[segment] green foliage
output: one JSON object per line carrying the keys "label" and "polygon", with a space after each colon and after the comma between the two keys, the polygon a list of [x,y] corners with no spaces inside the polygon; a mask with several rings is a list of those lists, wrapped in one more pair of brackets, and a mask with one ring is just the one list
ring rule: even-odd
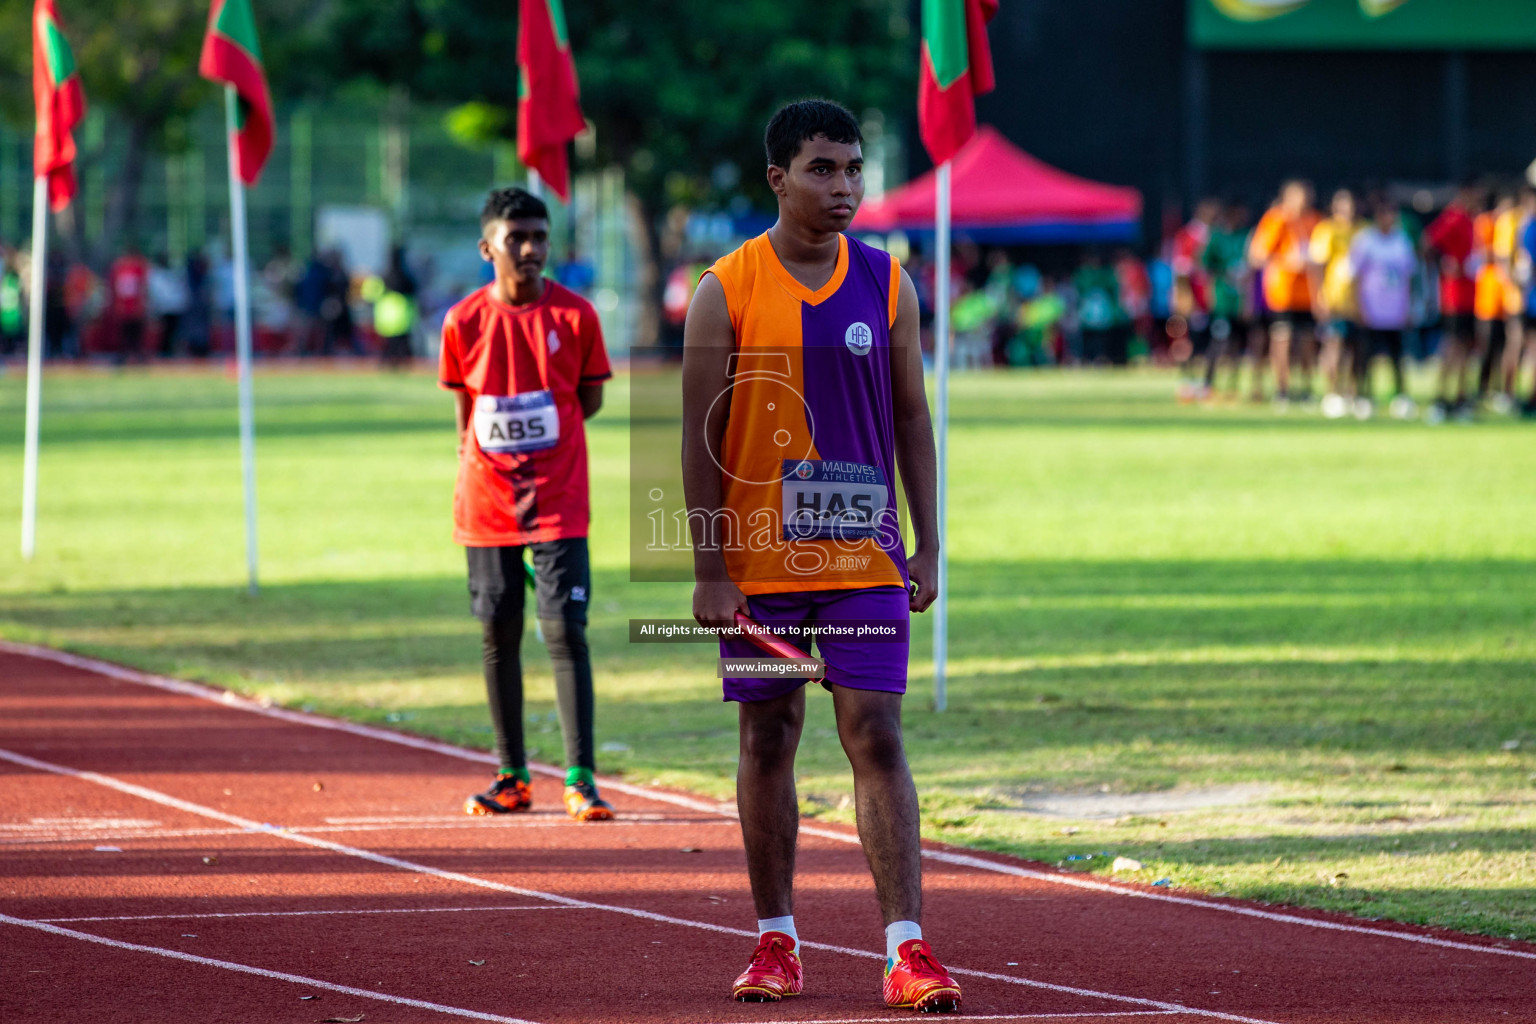
{"label": "green foliage", "polygon": [[[213,86],[199,77],[197,67],[209,12],[209,0],[76,0],[60,6],[63,28],[75,53],[88,102],[140,128],[148,145],[176,150],[185,141],[185,121],[201,104],[214,102]],[[0,51],[0,110],[14,124],[30,126],[33,120],[31,81],[31,0],[0,0],[0,36],[9,42]],[[266,63],[275,88],[282,85],[289,69],[302,75],[305,62],[293,58],[310,47],[310,5],[300,0],[260,0],[255,7]]]}
{"label": "green foliage", "polygon": [[477,146],[482,146],[507,140],[511,131],[515,131],[514,113],[506,108],[478,101],[472,101],[453,108],[446,117],[446,128],[451,136],[463,142]]}
{"label": "green foliage", "polygon": [[[624,0],[585,0],[565,5],[586,115],[595,124],[598,161],[624,165],[631,189],[654,209],[667,202],[716,199],[715,168],[733,164],[738,177],[760,192],[761,135],[769,115],[783,102],[816,94],[838,99],[859,113],[877,108],[899,116],[913,100],[917,41],[903,0],[862,0],[838,4],[745,0],[729,3],[677,0],[638,4]],[[384,83],[407,84],[418,98],[475,105],[472,128],[514,138],[517,83],[514,71],[516,22],[504,0],[338,0],[329,36],[336,41],[338,75],[368,75]],[[492,107],[507,112],[499,123],[485,114]]]}

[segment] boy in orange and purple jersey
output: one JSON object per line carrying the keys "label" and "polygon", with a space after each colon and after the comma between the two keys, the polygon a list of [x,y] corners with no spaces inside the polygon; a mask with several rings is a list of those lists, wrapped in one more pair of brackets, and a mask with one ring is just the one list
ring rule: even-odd
{"label": "boy in orange and purple jersey", "polygon": [[[683,474],[695,555],[694,618],[704,626],[729,629],[743,613],[806,648],[813,634],[834,704],[840,738],[853,770],[859,830],[886,925],[887,965],[883,996],[888,1005],[943,1012],[959,1009],[961,993],[922,937],[918,801],[902,743],[900,705],[906,685],[909,613],[926,609],[936,596],[937,559],[935,450],[923,386],[916,289],[893,257],[844,235],[863,196],[861,136],[856,118],[838,104],[815,100],[789,104],[766,128],[767,178],[778,199],[779,218],[771,229],[717,262],[702,280],[688,314],[683,364]],[[792,896],[798,811],[793,772],[805,711],[804,678],[724,678],[724,698],[738,703],[741,744],[737,790],[750,881],[758,917],[759,943],[731,993],[741,1001],[774,1001],[803,989]],[[895,492],[899,466],[917,547],[909,558],[904,551]],[[754,655],[748,641],[722,640],[721,660]]]}
{"label": "boy in orange and purple jersey", "polygon": [[1251,266],[1262,272],[1263,294],[1271,315],[1269,339],[1271,361],[1276,381],[1276,402],[1289,402],[1292,358],[1298,348],[1304,380],[1304,390],[1308,390],[1316,332],[1313,289],[1307,258],[1311,234],[1319,219],[1312,206],[1313,194],[1310,184],[1293,180],[1284,184],[1277,202],[1262,216],[1250,240],[1249,257]]}
{"label": "boy in orange and purple jersey", "polygon": [[467,814],[526,812],[532,800],[523,736],[523,696],[520,654],[524,614],[524,548],[531,550],[538,619],[551,657],[568,767],[564,800],[569,815],[581,821],[608,820],[614,811],[598,794],[593,777],[593,681],[585,631],[591,586],[587,541],[589,518],[588,474],[584,422],[601,407],[603,383],[611,374],[596,312],[586,300],[542,275],[548,254],[548,212],[543,202],[520,188],[493,191],[482,213],[481,255],[494,269],[494,280],[451,308],[444,321],[440,366],[440,385],[455,392],[460,461],[454,504],[454,541],[466,547],[472,610],[483,623],[483,662],[500,771],[489,789],[466,800]]}

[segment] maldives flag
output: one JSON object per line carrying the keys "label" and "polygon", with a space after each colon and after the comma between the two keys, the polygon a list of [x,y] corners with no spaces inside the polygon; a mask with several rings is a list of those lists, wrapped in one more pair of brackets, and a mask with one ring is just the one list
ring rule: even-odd
{"label": "maldives flag", "polygon": [[199,66],[202,77],[234,88],[236,93],[235,130],[237,174],[246,185],[255,185],[273,146],[274,121],[270,96],[264,70],[251,0],[213,0]]}
{"label": "maldives flag", "polygon": [[77,191],[73,163],[77,152],[71,131],[83,119],[86,103],[72,50],[61,29],[54,0],[36,0],[33,21],[33,78],[36,113],[36,132],[34,150],[34,176],[47,178],[50,209],[57,212],[67,207]]}
{"label": "maldives flag", "polygon": [[520,0],[520,17],[517,46],[519,75],[517,149],[521,163],[535,171],[564,201],[569,199],[567,144],[587,127],[579,104],[576,71],[568,40],[562,0]]}
{"label": "maldives flag", "polygon": [[921,64],[918,105],[920,137],[936,166],[950,159],[975,133],[974,97],[992,91],[995,83],[986,26],[998,9],[999,0],[923,0]]}

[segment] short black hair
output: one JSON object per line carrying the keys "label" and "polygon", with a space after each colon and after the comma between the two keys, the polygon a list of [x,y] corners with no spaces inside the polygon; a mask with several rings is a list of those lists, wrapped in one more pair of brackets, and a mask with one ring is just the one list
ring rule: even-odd
{"label": "short black hair", "polygon": [[538,197],[520,187],[509,187],[494,190],[490,193],[482,210],[480,221],[482,228],[494,221],[543,218],[548,221],[549,213],[546,204]]}
{"label": "short black hair", "polygon": [[838,103],[822,99],[809,99],[786,104],[769,120],[764,139],[767,158],[769,165],[788,169],[804,142],[821,135],[833,142],[847,144],[862,144],[863,140],[858,121],[851,112]]}

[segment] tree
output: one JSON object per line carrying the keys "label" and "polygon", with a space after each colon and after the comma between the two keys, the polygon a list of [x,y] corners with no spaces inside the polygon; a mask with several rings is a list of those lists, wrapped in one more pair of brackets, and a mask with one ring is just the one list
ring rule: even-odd
{"label": "tree", "polygon": [[[97,255],[105,259],[121,241],[135,236],[139,226],[138,196],[149,151],[176,151],[185,146],[187,121],[201,105],[215,102],[216,90],[198,76],[197,68],[210,0],[66,0],[59,8],[77,60],[89,105],[109,112],[114,125],[124,136],[123,163],[110,185],[104,235]],[[31,0],[0,0],[0,37],[18,42],[0,52],[0,93],[7,118],[17,124],[31,125]],[[302,13],[311,6],[299,0],[260,0],[255,4],[267,66],[281,70],[295,50],[308,45]]]}
{"label": "tree", "polygon": [[[622,166],[646,245],[649,291],[659,297],[663,215],[669,208],[722,202],[741,192],[764,204],[762,133],[768,119],[782,102],[817,95],[838,99],[858,113],[877,108],[902,116],[915,101],[916,37],[909,19],[910,0],[730,0],[722,3],[703,0],[565,0],[565,11],[578,68],[584,112],[594,126],[598,161]],[[336,0],[332,36],[338,40],[338,73],[367,76],[389,83],[406,83],[417,97],[467,105],[453,124],[482,141],[514,139],[517,80],[514,68],[516,23],[507,0]],[[654,338],[653,325],[642,325],[641,339]]]}

